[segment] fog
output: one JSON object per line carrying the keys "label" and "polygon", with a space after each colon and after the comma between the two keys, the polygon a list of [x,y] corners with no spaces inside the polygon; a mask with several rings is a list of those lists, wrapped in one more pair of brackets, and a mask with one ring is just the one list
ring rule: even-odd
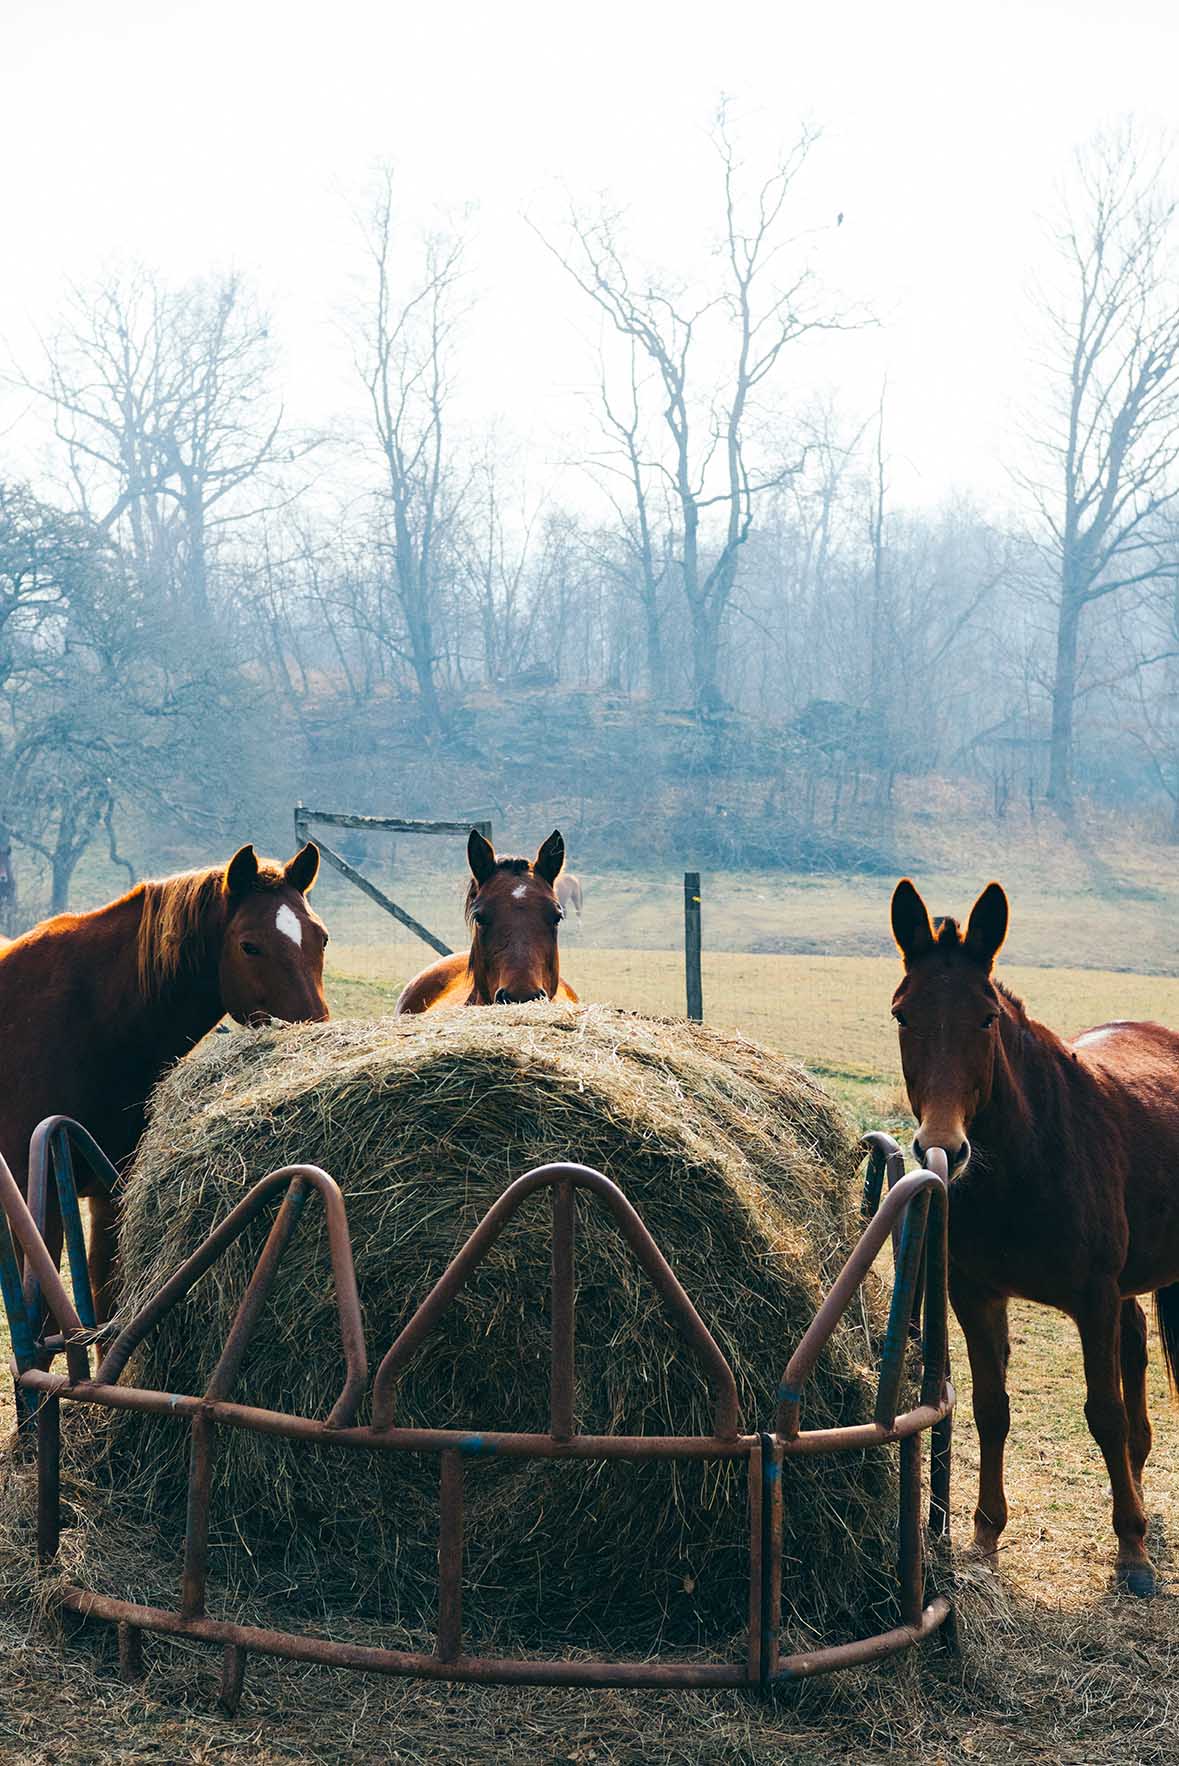
{"label": "fog", "polygon": [[1117,810],[1150,839],[1179,835],[1179,347],[1175,155],[1165,132],[1178,27],[1159,7],[1130,7],[1112,40],[1096,7],[909,8],[902,26],[866,6],[829,22],[752,6],[728,24],[700,8],[598,9],[591,21],[520,6],[505,17],[451,5],[413,23],[374,5],[311,9],[126,6],[115,23],[64,5],[14,8],[4,23],[3,120],[11,271],[0,294],[0,912],[5,930],[93,893],[90,864],[107,880],[215,856],[237,836],[285,842],[293,804],[546,830],[562,819],[590,864],[667,871],[686,864],[881,875],[906,859],[921,798],[1007,831]]}

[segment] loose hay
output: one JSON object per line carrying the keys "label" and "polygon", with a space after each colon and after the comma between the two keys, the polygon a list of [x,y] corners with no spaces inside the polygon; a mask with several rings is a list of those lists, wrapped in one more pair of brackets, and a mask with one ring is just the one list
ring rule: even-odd
{"label": "loose hay", "polygon": [[[318,1162],[344,1189],[373,1366],[483,1213],[513,1177],[543,1161],[570,1157],[603,1170],[624,1187],[732,1364],[747,1428],[765,1425],[781,1368],[854,1240],[852,1144],[835,1106],[802,1071],[760,1048],[698,1027],[604,1010],[528,1006],[368,1024],[294,1028],[218,1040],[179,1066],[160,1088],[127,1192],[122,1231],[124,1313],[147,1298],[256,1178],[282,1163]],[[743,1467],[501,1462],[468,1470],[464,1617],[471,1637],[501,1645],[697,1645],[731,1636],[744,1621],[748,1526]],[[368,1616],[411,1632],[432,1623],[436,1582],[437,1459],[307,1448],[228,1429],[218,1432],[213,1531],[216,1573],[250,1606],[269,1592],[286,1607]],[[398,1420],[427,1426],[547,1429],[549,1208],[543,1197],[525,1206],[419,1355],[399,1394]],[[709,1432],[711,1407],[705,1382],[614,1226],[583,1197],[578,1217],[577,1421],[584,1432]],[[785,1600],[797,1640],[863,1633],[890,1612],[895,1516],[894,1456],[877,1452],[788,1465]],[[325,1416],[343,1378],[325,1237],[314,1201],[283,1265],[234,1397],[263,1406]],[[117,1517],[156,1522],[178,1546],[182,1535],[188,1430],[126,1411],[69,1418],[79,1465],[96,1448]],[[266,1219],[221,1261],[131,1361],[129,1382],[188,1392],[202,1391],[269,1223]],[[861,1421],[871,1413],[874,1295],[839,1330],[807,1391],[808,1427]],[[112,1587],[98,1539],[81,1570],[94,1585]],[[172,1594],[145,1566],[138,1593]]]}

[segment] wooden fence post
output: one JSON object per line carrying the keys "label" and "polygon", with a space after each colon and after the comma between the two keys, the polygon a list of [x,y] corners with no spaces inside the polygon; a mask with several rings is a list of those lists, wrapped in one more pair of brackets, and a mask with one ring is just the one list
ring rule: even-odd
{"label": "wooden fence post", "polygon": [[687,1017],[690,1021],[703,1022],[701,950],[702,946],[700,873],[686,872],[684,876],[684,937]]}

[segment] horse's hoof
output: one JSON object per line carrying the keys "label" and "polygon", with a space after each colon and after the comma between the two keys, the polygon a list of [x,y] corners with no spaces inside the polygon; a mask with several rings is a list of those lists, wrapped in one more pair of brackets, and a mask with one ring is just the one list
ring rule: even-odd
{"label": "horse's hoof", "polygon": [[1153,1568],[1149,1562],[1137,1560],[1117,1564],[1116,1575],[1117,1586],[1120,1590],[1140,1598],[1152,1598],[1156,1592],[1156,1580]]}

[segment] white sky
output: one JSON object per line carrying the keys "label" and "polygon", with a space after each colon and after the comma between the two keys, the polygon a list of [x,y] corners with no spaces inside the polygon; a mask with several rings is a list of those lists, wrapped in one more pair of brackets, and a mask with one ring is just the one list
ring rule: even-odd
{"label": "white sky", "polygon": [[[1179,51],[1179,8],[1162,0],[990,0],[959,4],[672,4],[665,0],[595,0],[594,5],[317,0],[6,0],[0,20],[0,163],[4,168],[0,343],[27,362],[36,328],[50,329],[65,286],[134,260],[177,280],[218,268],[243,270],[270,311],[284,354],[284,396],[299,420],[325,421],[347,398],[347,360],[336,323],[358,261],[348,206],[377,160],[394,161],[411,210],[477,208],[470,291],[479,297],[463,356],[463,417],[475,431],[498,419],[523,442],[537,471],[566,454],[583,417],[596,324],[584,301],[545,256],[523,216],[552,223],[568,192],[592,206],[599,191],[633,210],[634,232],[656,262],[696,264],[718,219],[706,128],[722,90],[736,101],[751,162],[808,117],[825,130],[807,175],[803,215],[844,224],[821,244],[829,278],[880,316],[879,331],[830,339],[798,368],[833,391],[851,418],[873,409],[886,371],[894,484],[902,497],[931,501],[954,488],[1005,497],[1013,405],[1029,392],[1028,281],[1047,250],[1038,227],[1076,143],[1130,109],[1162,129],[1171,126]],[[34,437],[11,397],[3,405],[0,470],[33,471]]]}

